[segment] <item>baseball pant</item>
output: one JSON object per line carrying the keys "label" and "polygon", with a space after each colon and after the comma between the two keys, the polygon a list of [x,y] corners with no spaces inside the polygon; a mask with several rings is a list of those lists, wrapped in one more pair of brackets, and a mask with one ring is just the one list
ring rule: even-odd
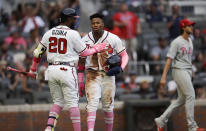
{"label": "baseball pant", "polygon": [[168,107],[166,111],[162,114],[160,118],[165,122],[167,122],[168,118],[170,117],[172,112],[175,108],[179,107],[184,104],[185,104],[186,116],[187,121],[188,125],[189,131],[192,131],[197,128],[197,125],[195,121],[194,120],[194,108],[195,96],[195,92],[193,87],[191,78],[192,74],[192,72],[191,70],[183,69],[173,69],[172,72],[172,76],[175,81],[176,82],[178,86],[177,90],[178,92],[178,99]]}
{"label": "baseball pant", "polygon": [[[79,96],[78,91],[78,85],[77,72],[75,67],[66,66],[58,65],[52,65],[47,68],[48,77],[48,81],[50,89],[50,91],[54,104],[56,104],[62,107],[63,107],[65,103],[68,107],[69,108],[74,107],[78,107]],[[62,70],[62,66],[64,69],[66,70]]]}
{"label": "baseball pant", "polygon": [[113,110],[114,104],[115,88],[116,90],[115,81],[115,77],[113,76],[107,76],[105,72],[103,71],[97,71],[89,69],[88,68],[86,75],[86,84],[85,82],[86,95],[88,103],[86,109],[87,107],[87,112],[93,112],[97,110],[99,102],[100,97],[102,102],[102,107],[105,112],[112,112]]}

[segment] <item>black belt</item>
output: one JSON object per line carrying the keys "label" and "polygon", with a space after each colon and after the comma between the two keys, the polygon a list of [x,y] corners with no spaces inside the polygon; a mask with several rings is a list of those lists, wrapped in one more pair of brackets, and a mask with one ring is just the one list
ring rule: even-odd
{"label": "black belt", "polygon": [[65,62],[49,62],[49,65],[65,65],[73,67],[76,67],[76,64],[75,63]]}

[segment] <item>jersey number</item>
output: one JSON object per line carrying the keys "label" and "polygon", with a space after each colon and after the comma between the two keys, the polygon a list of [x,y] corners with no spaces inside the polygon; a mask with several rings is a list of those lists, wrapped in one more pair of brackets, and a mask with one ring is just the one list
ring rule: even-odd
{"label": "jersey number", "polygon": [[65,38],[61,38],[57,39],[56,37],[50,37],[49,40],[50,44],[49,42],[49,52],[53,53],[57,53],[57,49],[58,51],[58,53],[63,54],[65,54],[67,51],[67,40]]}

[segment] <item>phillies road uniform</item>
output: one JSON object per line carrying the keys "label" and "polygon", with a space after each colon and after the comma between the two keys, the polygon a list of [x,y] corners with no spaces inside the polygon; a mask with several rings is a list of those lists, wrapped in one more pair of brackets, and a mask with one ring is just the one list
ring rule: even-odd
{"label": "phillies road uniform", "polygon": [[[85,82],[86,95],[88,103],[86,108],[88,113],[87,122],[89,123],[93,123],[94,124],[96,117],[96,112],[99,102],[100,97],[102,101],[102,106],[105,113],[106,113],[104,118],[106,124],[113,124],[113,115],[114,99],[116,86],[115,83],[115,76],[107,76],[105,72],[105,71],[109,71],[106,65],[106,60],[111,56],[117,54],[119,54],[126,49],[123,45],[123,43],[120,39],[120,38],[113,34],[105,30],[101,38],[97,41],[94,40],[92,32],[91,32],[81,39],[86,43],[86,44],[88,48],[93,46],[93,45],[97,43],[102,42],[108,43],[106,47],[105,51],[101,52],[102,53],[97,53],[91,56],[87,56],[86,60],[86,64],[85,66],[87,70],[86,71],[86,84]],[[88,127],[89,131],[93,131],[89,124]]]}
{"label": "phillies road uniform", "polygon": [[194,109],[195,93],[192,82],[191,77],[192,79],[192,61],[193,45],[191,40],[189,37],[189,41],[185,40],[182,36],[179,36],[172,42],[168,53],[167,56],[168,57],[173,59],[172,64],[172,76],[178,86],[177,90],[178,92],[178,99],[168,107],[166,111],[161,115],[160,119],[164,121],[166,123],[171,114],[174,109],[184,104],[185,104],[186,112],[186,117],[189,129],[189,131],[192,131],[196,129],[197,127],[197,125],[195,121],[194,120]]}
{"label": "phillies road uniform", "polygon": [[78,81],[77,77],[76,64],[78,61],[79,57],[79,53],[80,53],[86,49],[86,46],[81,39],[81,38],[78,32],[70,29],[69,27],[60,25],[60,26],[55,27],[45,33],[40,43],[45,47],[46,47],[47,56],[47,60],[49,64],[46,75],[44,76],[48,76],[48,81],[52,98],[53,98],[54,105],[56,105],[56,106],[51,112],[50,110],[49,118],[51,117],[52,118],[48,120],[48,125],[52,125],[57,122],[53,122],[53,118],[57,119],[59,113],[65,104],[69,107],[70,115],[73,125],[80,123],[80,119],[78,105],[79,96],[78,95]]}

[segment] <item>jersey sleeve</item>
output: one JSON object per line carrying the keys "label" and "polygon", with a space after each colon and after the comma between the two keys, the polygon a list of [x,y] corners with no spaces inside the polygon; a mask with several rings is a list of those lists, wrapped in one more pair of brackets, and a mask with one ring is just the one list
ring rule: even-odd
{"label": "jersey sleeve", "polygon": [[47,31],[43,36],[40,42],[40,44],[41,44],[45,47],[47,48],[49,43],[49,33]]}
{"label": "jersey sleeve", "polygon": [[115,44],[114,43],[114,48],[118,54],[119,54],[126,49],[125,48],[125,47],[123,42],[120,38],[115,35],[114,34],[115,38],[113,39]]}
{"label": "jersey sleeve", "polygon": [[74,50],[78,53],[79,53],[83,52],[86,48],[86,44],[82,41],[79,33],[78,32],[74,32],[73,34],[72,41],[74,45],[73,44]]}
{"label": "jersey sleeve", "polygon": [[178,45],[176,41],[173,41],[170,46],[170,48],[167,54],[167,57],[174,59],[177,53],[178,47]]}

